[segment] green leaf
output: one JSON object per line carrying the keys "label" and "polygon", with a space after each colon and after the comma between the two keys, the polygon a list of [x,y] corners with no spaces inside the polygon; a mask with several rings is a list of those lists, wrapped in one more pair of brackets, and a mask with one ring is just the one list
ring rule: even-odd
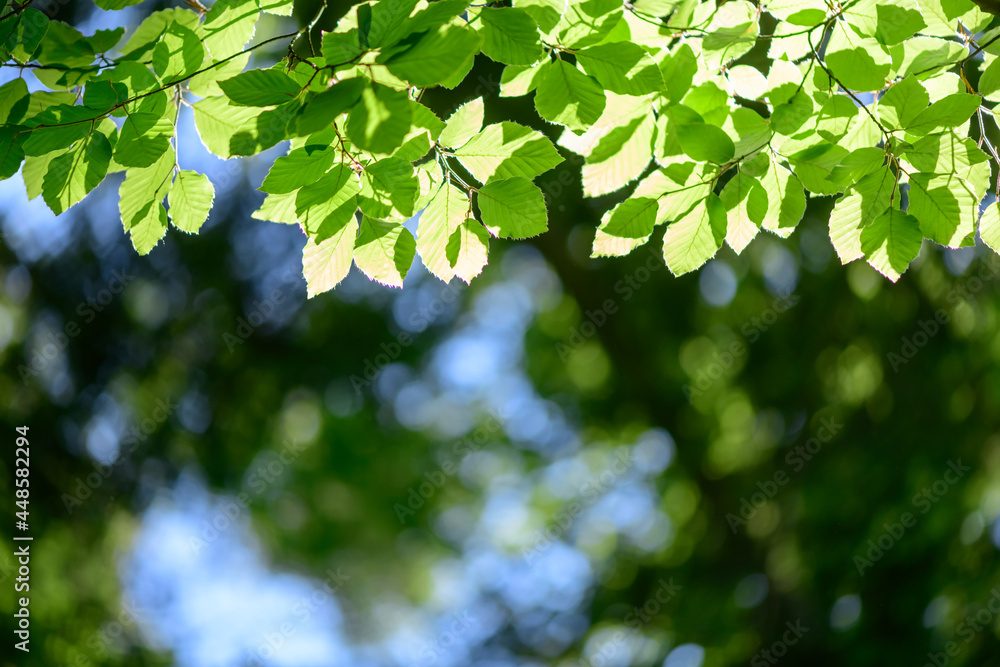
{"label": "green leaf", "polygon": [[675,221],[689,211],[698,203],[702,201],[712,192],[714,168],[710,168],[713,175],[703,171],[693,162],[676,163],[655,171],[640,181],[633,195],[635,197],[652,197],[657,199],[658,205],[657,223]]}
{"label": "green leaf", "polygon": [[309,298],[332,289],[347,276],[351,268],[354,246],[359,226],[355,218],[351,217],[343,220],[330,220],[322,231],[322,240],[318,242],[309,237],[303,250],[303,273],[307,283],[307,293]]}
{"label": "green leaf", "polygon": [[114,150],[115,162],[126,167],[148,167],[158,160],[167,150],[174,132],[173,123],[167,118],[155,114],[135,113],[129,115],[124,121],[118,142]]}
{"label": "green leaf", "polygon": [[29,6],[18,15],[15,27],[6,40],[6,46],[13,58],[21,63],[29,62],[45,36],[49,27],[49,18],[42,12]]}
{"label": "green leaf", "polygon": [[133,5],[138,4],[143,0],[95,0],[95,4],[100,8],[106,10],[120,10]]}
{"label": "green leaf", "polygon": [[556,25],[549,32],[556,34],[558,44],[571,49],[578,49],[598,43],[607,36],[621,19],[623,11],[622,3],[617,0],[581,0],[566,2],[566,7]]}
{"label": "green leaf", "polygon": [[499,97],[516,97],[526,95],[536,89],[548,67],[549,62],[543,62],[529,67],[509,66],[505,67],[501,76]]}
{"label": "green leaf", "polygon": [[291,16],[293,12],[293,0],[258,0],[258,5],[262,11],[275,15],[282,16]]}
{"label": "green leaf", "polygon": [[126,176],[119,189],[119,207],[123,226],[130,235],[134,246],[140,254],[147,254],[166,233],[167,217],[162,201],[171,189],[171,179],[176,157],[171,147],[157,162],[148,167],[126,169]]}
{"label": "green leaf", "polygon": [[822,106],[816,118],[816,130],[818,135],[832,143],[837,143],[848,133],[858,118],[858,109],[852,101],[845,96],[835,96],[829,98]]}
{"label": "green leaf", "polygon": [[769,88],[767,78],[755,67],[747,65],[738,65],[728,69],[727,78],[733,94],[748,100],[756,100],[764,97]]}
{"label": "green leaf", "polygon": [[1000,89],[1000,58],[994,58],[982,73],[978,85],[978,92],[985,97],[990,97]]}
{"label": "green leaf", "polygon": [[473,278],[481,273],[488,260],[489,240],[489,233],[479,222],[473,219],[468,219],[452,232],[446,248],[447,259],[456,276],[469,284]]}
{"label": "green leaf", "polygon": [[475,135],[482,131],[484,115],[484,109],[483,98],[479,97],[459,107],[448,120],[437,141],[440,145],[453,148],[459,148],[466,144]]}
{"label": "green leaf", "polygon": [[667,266],[676,277],[697,269],[714,256],[720,247],[726,235],[726,212],[724,206],[716,194],[710,194],[689,211],[667,227],[663,243],[664,260]]}
{"label": "green leaf", "polygon": [[836,23],[824,59],[827,66],[840,83],[852,90],[861,91],[873,91],[880,90],[884,87],[892,67],[892,61],[883,46],[873,39],[860,37],[845,23]]}
{"label": "green leaf", "polygon": [[112,150],[107,138],[99,132],[94,132],[84,141],[79,142],[72,150],[52,160],[45,175],[42,187],[42,196],[48,206],[57,216],[81,200],[103,180],[107,172]]}
{"label": "green leaf", "polygon": [[658,208],[657,200],[646,197],[633,197],[622,202],[612,210],[607,220],[601,224],[600,229],[603,233],[615,237],[635,239],[647,239],[654,229]]}
{"label": "green leaf", "polygon": [[374,218],[389,220],[404,220],[413,215],[413,206],[417,196],[419,187],[412,165],[407,161],[398,157],[389,157],[368,165],[361,174],[361,188],[357,198],[358,204],[363,213]]}
{"label": "green leaf", "polygon": [[188,80],[187,85],[191,92],[200,97],[218,97],[224,94],[217,82],[231,78],[243,71],[249,61],[250,53],[246,52],[234,58],[225,61],[214,59],[207,54],[200,68],[203,72],[194,76]]}
{"label": "green leaf", "polygon": [[131,96],[143,96],[116,110],[113,115],[121,117],[129,113],[149,113],[164,115],[168,105],[167,92],[154,92],[161,88],[160,82],[148,68],[136,62],[125,61],[119,63],[113,68],[105,71],[91,80],[89,85],[102,81],[119,84],[124,84]]}
{"label": "green leaf", "polygon": [[294,149],[284,156],[277,158],[260,188],[263,192],[274,194],[288,193],[316,182],[333,164],[338,154],[334,148],[328,145],[307,143],[307,145]]}
{"label": "green leaf", "polygon": [[103,113],[107,113],[113,108],[124,103],[129,97],[128,87],[122,83],[93,79],[86,85],[83,97],[83,104],[90,108]]}
{"label": "green leaf", "polygon": [[993,202],[983,212],[978,226],[980,235],[984,243],[995,252],[1000,253],[1000,208],[1000,204]]}
{"label": "green leaf", "polygon": [[771,91],[770,98],[773,105],[773,109],[770,120],[771,127],[776,133],[786,136],[792,136],[802,128],[814,115],[814,103],[807,93],[795,84],[784,84],[776,89]]}
{"label": "green leaf", "polygon": [[[385,0],[371,4],[366,19],[364,6],[357,6],[357,24],[360,28],[359,41],[367,44],[367,48],[375,48],[392,45],[410,31],[406,21],[417,5],[417,0]],[[448,17],[442,17],[441,23],[446,22]]]}
{"label": "green leaf", "polygon": [[669,101],[675,103],[680,102],[690,89],[694,78],[698,71],[698,59],[690,45],[683,42],[678,45],[673,53],[665,52],[659,56],[659,66],[666,89],[666,96]]}
{"label": "green leaf", "polygon": [[111,50],[118,44],[125,32],[125,27],[120,27],[113,29],[102,29],[96,30],[94,35],[87,37],[87,40],[92,48],[92,51],[96,54],[105,53]]}
{"label": "green leaf", "polygon": [[166,234],[168,222],[167,213],[162,203],[151,203],[146,205],[134,219],[129,232],[134,247],[140,255],[147,255]]}
{"label": "green leaf", "polygon": [[904,6],[894,4],[884,4],[880,3],[876,5],[877,17],[877,29],[874,35],[879,42],[885,45],[893,45],[898,44],[909,38],[927,26],[916,4],[910,1],[909,6]]}
{"label": "green leaf", "polygon": [[89,43],[79,30],[61,21],[49,21],[47,29],[43,31],[44,35],[34,58],[44,65],[60,65],[71,68],[83,68],[94,62],[93,52]]}
{"label": "green leaf", "polygon": [[[969,53],[967,49],[959,43],[950,40],[927,36],[916,36],[893,48],[894,66],[898,75],[912,75],[919,76],[927,84],[926,78],[934,74],[927,72],[933,68],[946,66],[955,64]],[[902,50],[902,57],[897,53]],[[966,90],[963,83],[961,90]]]}
{"label": "green leaf", "polygon": [[476,179],[483,183],[496,179],[507,179],[518,176],[530,179],[553,168],[562,162],[562,158],[549,139],[539,132],[518,124],[506,121],[488,126],[457,150],[454,154]]}
{"label": "green leaf", "polygon": [[[459,23],[453,19],[466,12],[469,5],[469,0],[436,0],[435,2],[425,5],[404,21],[389,19],[385,35],[381,40],[384,52],[388,48],[384,45],[395,44],[401,41],[409,43],[418,38],[420,33],[427,31],[436,31],[446,24]],[[376,6],[383,5],[392,5],[402,2],[402,8],[404,13],[412,0],[396,0],[389,2],[380,1]],[[373,9],[373,26],[375,23],[376,13]]]}
{"label": "green leaf", "polygon": [[411,129],[404,138],[403,145],[395,151],[395,156],[411,162],[419,160],[429,153],[432,144],[444,128],[445,124],[427,107],[415,101],[410,102],[413,115]]}
{"label": "green leaf", "polygon": [[416,243],[409,231],[400,224],[381,221],[364,216],[361,223],[360,230],[354,249],[354,260],[360,270],[371,279],[388,286],[401,287],[415,255]]}
{"label": "green leaf", "polygon": [[357,177],[348,165],[335,165],[330,171],[313,184],[301,187],[296,198],[296,214],[307,233],[318,241],[323,240],[319,233],[329,219],[336,221],[344,221],[353,217],[358,207],[357,196],[360,190],[360,185]]}
{"label": "green leaf", "polygon": [[[15,125],[0,125],[0,180],[6,180],[16,173],[25,157],[23,149],[24,134],[18,134],[18,130],[23,129]],[[25,172],[23,176],[27,186],[29,180],[29,175]]]}
{"label": "green leaf", "polygon": [[904,213],[897,209],[891,208],[864,227],[861,233],[861,246],[868,263],[874,268],[893,282],[897,281],[920,252],[922,237],[918,221],[912,216]]}
{"label": "green leaf", "polygon": [[952,131],[928,135],[915,142],[903,155],[919,172],[934,173],[955,173],[962,178],[968,178],[973,167],[988,160],[987,154],[980,149],[974,140]]}
{"label": "green leaf", "polygon": [[879,116],[885,126],[892,129],[907,128],[919,114],[927,108],[930,103],[930,98],[928,92],[915,77],[911,75],[893,85],[885,95],[879,100],[877,110]]}
{"label": "green leaf", "polygon": [[535,107],[541,117],[551,122],[564,125],[575,131],[584,131],[599,119],[607,103],[603,88],[598,84],[597,80],[581,72],[574,66],[560,59],[548,66],[548,70],[538,87],[535,96]]}
{"label": "green leaf", "polygon": [[96,111],[80,106],[56,105],[33,117],[27,124],[33,128],[23,145],[25,155],[40,156],[52,151],[70,147],[74,143],[90,134],[92,129],[92,122],[100,115]]}
{"label": "green leaf", "polygon": [[888,209],[893,198],[897,200],[899,196],[894,175],[888,165],[866,176],[850,187],[836,203],[830,216],[829,226],[831,240],[843,265],[864,255],[861,244],[861,234],[864,227],[880,216]]}
{"label": "green leaf", "polygon": [[292,135],[289,126],[294,126],[293,122],[301,108],[301,104],[297,99],[271,109],[262,111],[254,110],[258,114],[253,121],[232,136],[230,140],[230,152],[235,156],[241,155],[246,156],[256,154],[273,146]]}
{"label": "green leaf", "polygon": [[691,89],[683,100],[683,104],[701,115],[703,121],[714,125],[721,126],[729,114],[729,95],[726,90],[720,87],[713,82],[707,81]]}
{"label": "green leaf", "polygon": [[347,134],[351,141],[364,150],[377,153],[390,153],[399,147],[410,129],[412,120],[412,111],[407,94],[378,84],[373,84],[363,90],[360,101],[351,109],[346,128]]}
{"label": "green leaf", "polygon": [[879,90],[884,87],[891,68],[890,64],[878,64],[872,57],[869,51],[862,47],[847,49],[828,54],[825,59],[830,69],[840,82],[849,89],[856,91],[872,91]]}
{"label": "green leaf", "polygon": [[482,30],[483,37],[482,52],[493,60],[510,65],[532,65],[542,58],[543,51],[535,19],[524,10],[519,8],[491,8],[487,7],[480,10],[479,17],[483,25]]}
{"label": "green leaf", "polygon": [[176,22],[169,26],[153,49],[152,60],[153,69],[160,78],[166,81],[181,80],[199,70],[206,56],[204,48],[200,40],[192,30]]}
{"label": "green leaf", "polygon": [[[619,96],[609,93],[609,104],[601,118],[580,140],[589,140],[588,134],[598,137],[594,146],[586,155],[587,159],[581,170],[584,195],[593,197],[616,191],[641,175],[649,164],[653,156],[653,140],[656,131],[653,117],[649,110],[649,101],[625,96]],[[639,101],[638,105],[630,106],[629,101]],[[564,133],[563,138],[568,138],[572,133]]]}
{"label": "green leaf", "polygon": [[[67,153],[70,149],[57,150],[43,156],[25,157],[22,150],[19,154],[24,161],[22,172],[26,193],[29,200],[35,199],[41,195],[44,178],[49,166],[53,160],[63,154]],[[0,140],[4,136],[2,131],[5,128],[0,128]],[[19,145],[15,143],[14,148],[18,149]],[[16,171],[16,164],[13,171]],[[14,128],[10,128],[12,133]]]}
{"label": "green leaf", "polygon": [[183,231],[194,234],[198,233],[207,219],[214,200],[214,187],[206,175],[191,170],[183,170],[178,172],[168,195],[168,202],[170,206],[169,214],[174,225]]}
{"label": "green leaf", "polygon": [[791,171],[777,163],[772,155],[767,171],[760,177],[760,181],[767,195],[767,213],[762,223],[763,227],[783,238],[790,235],[804,215],[807,203],[804,190],[801,183]]}
{"label": "green leaf", "polygon": [[367,84],[366,80],[361,78],[343,80],[325,91],[307,99],[306,104],[297,120],[297,132],[301,135],[307,135],[317,132],[330,126],[338,115],[354,106],[358,103]]}
{"label": "green leaf", "polygon": [[683,105],[675,105],[667,110],[676,128],[678,141],[685,154],[698,161],[705,161],[723,165],[735,156],[735,145],[731,138],[720,127],[702,122],[699,115]]}
{"label": "green leaf", "polygon": [[285,224],[298,224],[298,217],[296,213],[296,199],[298,195],[298,190],[287,193],[267,195],[261,205],[251,216],[255,219]]}
{"label": "green leaf", "polygon": [[909,202],[907,212],[919,220],[921,232],[926,237],[943,246],[955,248],[962,247],[966,238],[975,231],[975,223],[978,218],[979,208],[979,198],[972,190],[969,184],[954,174],[937,174],[916,173],[909,176]]}
{"label": "green leaf", "polygon": [[208,12],[202,27],[205,45],[214,58],[221,59],[240,52],[253,36],[256,23],[261,13],[256,0],[217,0]]}
{"label": "green leaf", "polygon": [[219,86],[232,103],[239,106],[249,106],[258,107],[278,105],[288,102],[296,97],[301,91],[301,86],[288,76],[280,71],[273,69],[264,70],[250,70],[227,80],[219,81]]}
{"label": "green leaf", "polygon": [[[197,29],[199,24],[199,15],[192,10],[180,7],[155,11],[145,18],[121,49],[122,54],[134,59],[142,58],[149,53],[170,25],[176,23],[181,25],[193,31]],[[226,53],[224,57],[232,54]]]}
{"label": "green leaf", "polygon": [[232,138],[246,127],[252,125],[261,112],[259,108],[234,106],[226,97],[205,98],[193,105],[195,124],[203,144],[215,155],[227,159],[234,155],[231,149]]}
{"label": "green leaf", "polygon": [[933,132],[937,130],[962,126],[980,106],[981,100],[980,96],[963,93],[958,93],[944,97],[922,111],[909,123],[905,129],[912,134],[923,135]]}
{"label": "green leaf", "polygon": [[575,55],[586,73],[597,79],[607,90],[619,94],[640,96],[665,90],[664,80],[659,68],[640,46],[630,42],[619,42],[610,44],[602,44],[578,51]]}
{"label": "green leaf", "polygon": [[426,268],[437,277],[445,282],[449,282],[456,274],[453,264],[449,260],[447,250],[452,235],[471,215],[471,207],[469,196],[450,183],[445,183],[432,198],[420,215],[417,231],[417,249]]}
{"label": "green leaf", "polygon": [[468,56],[458,69],[453,72],[449,77],[441,81],[440,86],[447,89],[452,90],[464,81],[472,69],[475,63],[476,53]]}
{"label": "green leaf", "polygon": [[839,166],[851,169],[851,176],[852,180],[856,181],[869,174],[872,173],[884,165],[887,156],[882,148],[870,146],[852,151],[847,157],[843,158]]}
{"label": "green leaf", "polygon": [[702,40],[703,53],[702,58],[710,69],[715,70],[725,65],[732,60],[740,57],[752,48],[759,34],[758,19],[759,13],[756,6],[741,0],[731,0],[717,9],[709,27],[710,32]]}
{"label": "green leaf", "polygon": [[346,64],[357,60],[366,50],[362,48],[357,28],[342,32],[331,32],[324,34],[321,43],[321,54],[326,61],[332,64]]}
{"label": "green leaf", "polygon": [[850,154],[846,149],[838,145],[822,142],[797,152],[788,157],[789,162],[795,173],[806,189],[813,193],[820,194],[835,194],[843,191],[850,183],[852,171],[851,167],[841,167],[840,163]]}
{"label": "green leaf", "polygon": [[566,7],[566,0],[515,0],[514,5],[518,8],[522,9],[534,18],[539,27],[545,32],[549,32],[555,27]]}
{"label": "green leaf", "polygon": [[407,50],[390,55],[384,54],[377,58],[376,62],[385,64],[391,73],[415,86],[426,87],[437,85],[449,78],[465,63],[466,59],[478,52],[482,40],[477,32],[460,26],[448,25],[426,33]]}
{"label": "green leaf", "polygon": [[729,181],[720,193],[719,197],[727,212],[727,231],[726,240],[736,253],[740,254],[758,233],[761,224],[765,219],[769,205],[768,194],[758,179],[739,170],[736,175]]}
{"label": "green leaf", "polygon": [[543,194],[539,188],[523,177],[515,177],[507,179],[490,182],[477,192],[477,202],[483,223],[493,236],[508,238],[525,238],[538,235],[547,230],[547,216]]}
{"label": "green leaf", "polygon": [[23,78],[16,78],[0,87],[0,125],[8,124],[12,125],[18,123],[24,116],[29,106],[29,94],[27,85]]}

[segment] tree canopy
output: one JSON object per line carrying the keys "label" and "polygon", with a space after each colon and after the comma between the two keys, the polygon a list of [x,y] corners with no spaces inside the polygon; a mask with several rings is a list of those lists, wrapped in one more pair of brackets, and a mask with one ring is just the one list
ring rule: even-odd
{"label": "tree canopy", "polygon": [[[978,233],[991,248],[1000,248],[1000,212],[994,203],[982,210],[998,156],[985,131],[995,122],[991,106],[1000,89],[1000,28],[990,28],[995,17],[966,0],[914,0],[902,3],[793,1],[599,0],[529,0],[473,6],[465,0],[382,0],[349,7],[330,32],[316,26],[333,8],[324,4],[293,33],[271,35],[257,29],[262,15],[293,16],[292,0],[219,0],[207,10],[198,3],[152,12],[126,39],[124,27],[87,34],[49,16],[39,3],[7,0],[0,14],[0,58],[23,74],[0,88],[0,179],[21,171],[29,197],[40,196],[56,215],[74,206],[111,174],[125,173],[119,189],[121,221],[138,253],[149,253],[173,225],[184,233],[197,233],[212,209],[215,188],[206,175],[181,167],[176,142],[181,106],[192,105],[195,129],[208,150],[224,159],[253,155],[288,141],[260,188],[267,195],[255,218],[300,226],[308,238],[302,265],[312,295],[335,287],[354,264],[372,280],[399,287],[417,254],[437,278],[472,280],[487,262],[490,238],[525,239],[549,229],[546,193],[559,186],[565,162],[578,170],[583,192],[603,213],[592,244],[592,256],[621,256],[650,241],[661,225],[664,263],[677,276],[699,268],[726,243],[739,254],[762,229],[785,238],[795,230],[810,200],[830,198],[829,237],[844,264],[862,258],[895,282],[928,240],[951,249],[972,245]],[[479,91],[456,109],[434,104],[433,90],[458,88],[481,57],[503,65],[498,90]],[[491,108],[498,98],[533,96],[535,123],[523,124]],[[247,69],[252,52],[263,47],[288,48],[272,67]],[[135,0],[96,0],[101,9],[122,10]]]}

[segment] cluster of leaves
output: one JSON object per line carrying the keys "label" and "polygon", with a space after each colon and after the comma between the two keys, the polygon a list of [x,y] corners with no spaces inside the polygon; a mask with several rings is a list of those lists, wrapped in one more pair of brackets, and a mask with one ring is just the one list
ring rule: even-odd
{"label": "cluster of leaves", "polygon": [[[0,57],[30,70],[46,90],[31,92],[22,78],[0,88],[0,179],[22,170],[29,197],[41,195],[56,215],[78,202],[110,173],[125,171],[120,191],[121,221],[141,254],[163,239],[169,221],[185,232],[198,232],[212,205],[214,190],[206,176],[177,166],[174,134],[181,104],[192,104],[197,131],[208,150],[223,158],[253,155],[288,139],[290,151],[275,161],[261,188],[267,195],[255,218],[300,225],[308,237],[302,262],[311,295],[332,288],[356,265],[374,281],[400,286],[416,254],[442,280],[474,278],[486,263],[490,236],[521,239],[547,231],[545,197],[534,180],[563,161],[553,142],[535,129],[506,121],[484,126],[484,98],[473,99],[444,120],[420,101],[425,88],[460,84],[480,54],[504,65],[500,96],[533,95],[539,117],[561,127],[558,146],[582,156],[582,184],[588,198],[616,193],[621,202],[605,215],[594,239],[593,256],[623,255],[649,240],[657,225],[665,224],[663,259],[676,276],[698,268],[726,243],[740,253],[762,228],[786,237],[805,213],[808,196],[838,196],[830,220],[830,237],[843,262],[863,258],[895,281],[918,253],[923,237],[950,248],[973,244],[977,228],[988,245],[1000,248],[1000,213],[994,205],[979,213],[991,176],[983,129],[984,98],[1000,91],[999,30],[988,30],[993,17],[966,0],[906,0],[888,5],[875,0],[727,2],[688,0],[515,0],[512,7],[469,5],[468,0],[384,0],[357,5],[327,34],[317,55],[307,29],[248,45],[262,11],[290,16],[291,0],[219,0],[206,12],[180,8],[153,12],[121,47],[122,28],[88,36],[25,5],[7,4],[0,17]],[[271,68],[245,70],[250,50],[279,39],[290,39],[288,57]],[[766,50],[765,68],[739,63],[754,48]],[[966,79],[965,65],[982,62],[978,93]],[[98,0],[101,7],[118,10],[133,0]],[[977,144],[967,134],[974,114],[982,134]],[[293,46],[305,34],[311,56],[298,55]],[[416,237],[402,224],[420,212]]]}

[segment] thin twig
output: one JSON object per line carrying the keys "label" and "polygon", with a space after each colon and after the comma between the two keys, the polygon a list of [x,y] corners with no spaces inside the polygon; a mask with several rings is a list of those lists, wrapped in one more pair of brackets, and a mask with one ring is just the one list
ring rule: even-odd
{"label": "thin twig", "polygon": [[12,16],[17,15],[21,13],[27,8],[31,5],[34,0],[28,0],[17,8],[12,10],[5,15],[0,17],[0,21],[4,21]]}

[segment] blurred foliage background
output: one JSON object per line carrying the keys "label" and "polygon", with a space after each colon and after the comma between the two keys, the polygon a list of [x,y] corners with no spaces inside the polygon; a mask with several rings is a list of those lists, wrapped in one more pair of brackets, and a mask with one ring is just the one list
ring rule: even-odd
{"label": "blurred foliage background", "polygon": [[[584,201],[572,160],[540,178],[554,221],[550,233],[524,244],[493,240],[490,266],[471,286],[445,284],[415,268],[401,293],[373,285],[356,272],[333,293],[306,302],[299,229],[250,219],[262,196],[255,192],[273,155],[224,164],[201,148],[189,115],[182,117],[182,166],[208,172],[220,193],[212,218],[198,239],[174,232],[147,258],[136,257],[117,222],[115,181],[102,185],[75,213],[54,220],[38,199],[28,203],[18,177],[0,185],[0,406],[9,452],[0,459],[5,543],[12,544],[14,427],[31,427],[31,654],[12,649],[15,563],[9,548],[0,557],[4,665],[581,665],[892,664],[986,665],[1000,662],[1000,618],[988,605],[1000,585],[1000,294],[996,258],[983,246],[948,252],[926,244],[915,268],[894,287],[861,262],[839,267],[825,231],[831,198],[811,200],[806,218],[788,242],[762,235],[741,257],[726,249],[699,273],[675,280],[645,247],[623,260],[590,260],[588,248],[601,213],[615,201]],[[487,123],[510,117],[543,130],[527,98],[497,99],[500,67],[483,60],[456,91],[430,90],[424,100],[443,117],[472,96],[487,94]],[[67,3],[56,18],[93,29],[109,19],[89,3]],[[329,30],[348,6],[331,5],[318,26]],[[306,1],[290,22],[308,23],[316,9]],[[135,22],[157,6],[146,3],[125,13]]]}

